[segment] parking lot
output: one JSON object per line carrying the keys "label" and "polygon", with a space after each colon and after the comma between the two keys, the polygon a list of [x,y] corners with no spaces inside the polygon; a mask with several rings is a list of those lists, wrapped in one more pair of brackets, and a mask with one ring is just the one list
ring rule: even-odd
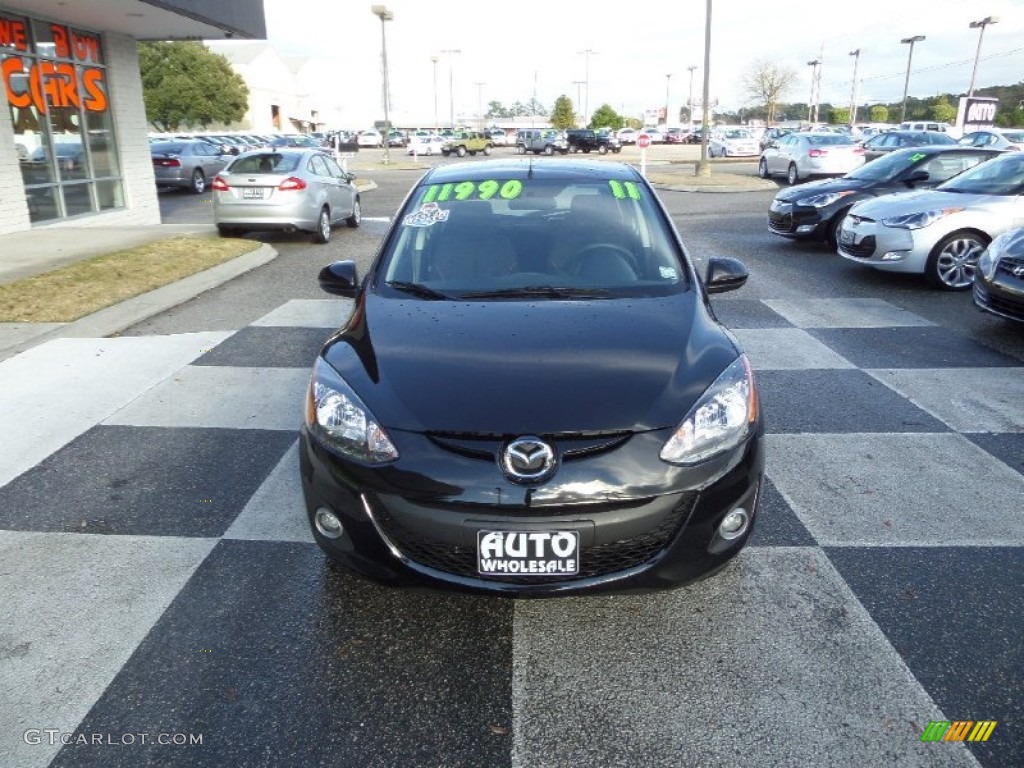
{"label": "parking lot", "polygon": [[[38,391],[55,392],[75,419],[54,420],[47,457],[27,468],[11,450],[0,465],[0,592],[10,597],[0,631],[0,682],[5,690],[0,764],[13,766],[276,765],[440,766],[821,765],[1007,766],[1024,764],[1024,515],[1024,332],[975,309],[968,293],[938,293],[913,276],[880,274],[845,261],[822,245],[787,242],[766,231],[772,190],[713,193],[671,191],[692,173],[693,147],[654,147],[648,172],[679,179],[658,193],[696,260],[735,256],[752,272],[745,288],[713,300],[714,310],[748,350],[760,386],[768,433],[767,487],[751,544],[727,569],[709,579],[670,593],[530,601],[387,589],[330,566],[309,535],[298,482],[296,432],[310,364],[325,338],[346,318],[351,304],[318,291],[316,272],[331,259],[354,259],[364,274],[392,215],[423,167],[453,159],[398,156],[384,169],[377,151],[361,151],[348,165],[377,188],[362,195],[363,222],[320,247],[297,235],[259,236],[281,253],[273,262],[110,339],[65,339],[57,356],[39,347],[0,371],[9,385],[38,370],[32,387],[9,389],[12,403],[38,403]],[[921,742],[929,722],[996,721],[985,743]],[[210,197],[161,193],[165,223],[210,221]],[[756,159],[714,165],[714,169],[756,181]],[[601,159],[639,162],[638,149]]]}

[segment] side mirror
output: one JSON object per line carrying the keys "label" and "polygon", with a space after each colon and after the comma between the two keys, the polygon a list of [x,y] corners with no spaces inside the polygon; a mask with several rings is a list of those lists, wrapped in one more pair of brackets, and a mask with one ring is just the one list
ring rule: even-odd
{"label": "side mirror", "polygon": [[731,257],[711,257],[708,262],[705,280],[705,286],[708,294],[723,293],[740,288],[748,281],[749,273],[743,262]]}
{"label": "side mirror", "polygon": [[326,266],[320,270],[318,277],[319,286],[324,292],[347,297],[354,297],[358,289],[357,267],[354,261],[337,261]]}
{"label": "side mirror", "polygon": [[916,183],[927,181],[930,177],[929,173],[923,170],[916,170],[901,181],[908,186],[911,187]]}

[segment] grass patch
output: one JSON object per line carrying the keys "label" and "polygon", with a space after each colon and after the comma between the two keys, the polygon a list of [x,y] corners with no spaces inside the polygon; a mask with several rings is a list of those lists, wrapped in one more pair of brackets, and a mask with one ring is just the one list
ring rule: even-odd
{"label": "grass patch", "polygon": [[256,249],[261,243],[250,240],[214,237],[178,236],[86,260],[49,272],[0,286],[0,322],[70,322],[102,309],[197,273]]}

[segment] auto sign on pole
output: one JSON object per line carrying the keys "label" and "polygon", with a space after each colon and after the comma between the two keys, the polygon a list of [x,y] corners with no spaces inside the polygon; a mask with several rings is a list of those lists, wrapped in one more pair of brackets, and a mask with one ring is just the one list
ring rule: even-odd
{"label": "auto sign on pole", "polygon": [[641,133],[637,138],[637,145],[640,149],[641,159],[640,171],[642,176],[646,177],[646,149],[651,145],[651,140],[649,135],[645,133]]}

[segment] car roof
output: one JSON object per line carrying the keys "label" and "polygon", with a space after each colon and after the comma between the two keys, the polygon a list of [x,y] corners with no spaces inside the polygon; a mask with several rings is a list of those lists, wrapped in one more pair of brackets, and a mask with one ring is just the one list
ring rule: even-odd
{"label": "car roof", "polygon": [[436,167],[423,176],[422,183],[485,180],[497,177],[508,179],[545,178],[552,179],[613,179],[633,181],[642,178],[636,170],[626,163],[597,161],[558,159],[554,160],[518,159],[501,159],[452,164]]}

